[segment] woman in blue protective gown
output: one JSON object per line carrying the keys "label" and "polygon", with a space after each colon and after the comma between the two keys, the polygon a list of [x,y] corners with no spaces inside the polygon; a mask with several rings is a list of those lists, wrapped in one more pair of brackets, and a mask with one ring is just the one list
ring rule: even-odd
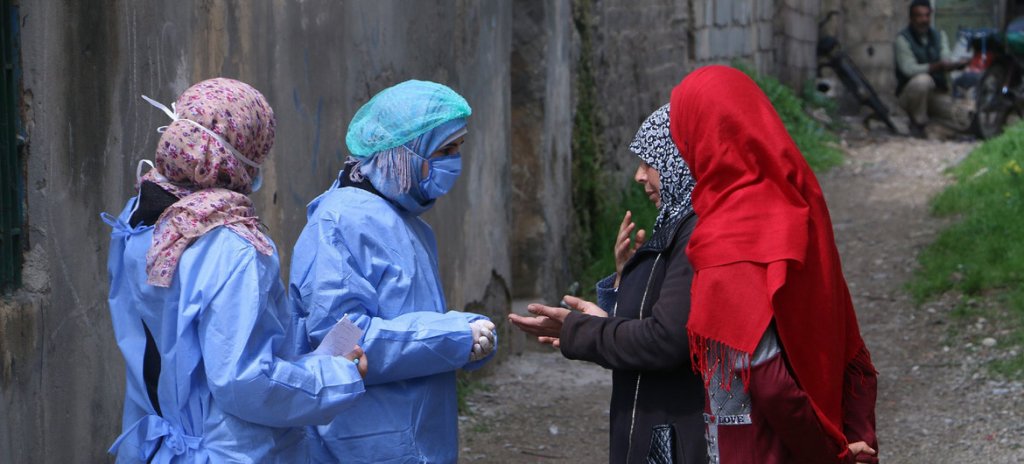
{"label": "woman in blue protective gown", "polygon": [[341,463],[455,463],[458,455],[456,369],[476,369],[491,358],[496,345],[491,322],[481,315],[448,310],[439,277],[436,241],[430,226],[419,217],[452,187],[461,169],[460,150],[471,110],[466,100],[446,86],[430,82],[407,81],[380,92],[357,112],[347,132],[346,143],[352,155],[332,187],[309,204],[307,224],[296,243],[291,263],[289,297],[304,318],[311,346],[316,346],[339,318],[348,317],[365,331],[361,345],[372,361],[366,376],[366,395],[354,408],[318,430],[326,449]]}
{"label": "woman in blue protective gown", "polygon": [[125,358],[127,380],[122,433],[110,449],[119,462],[189,463],[224,462],[283,463],[310,462],[311,456],[303,425],[324,424],[350,406],[365,392],[359,371],[352,361],[361,351],[344,356],[330,351],[298,357],[294,326],[280,278],[277,250],[262,231],[249,198],[274,139],[274,115],[263,95],[249,85],[229,79],[218,78],[201,82],[186,90],[169,110],[158,104],[174,120],[162,134],[156,153],[156,167],[140,179],[140,195],[131,199],[117,218],[103,216],[113,228],[108,266],[110,277],[110,308],[117,342]]}

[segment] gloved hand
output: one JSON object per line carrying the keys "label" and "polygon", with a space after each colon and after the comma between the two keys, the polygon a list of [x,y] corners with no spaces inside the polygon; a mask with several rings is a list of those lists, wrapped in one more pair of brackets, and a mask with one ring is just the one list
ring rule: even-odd
{"label": "gloved hand", "polygon": [[491,321],[484,319],[479,319],[470,323],[470,327],[472,331],[473,346],[470,355],[470,362],[476,361],[486,357],[495,349],[495,337],[494,332],[495,326]]}

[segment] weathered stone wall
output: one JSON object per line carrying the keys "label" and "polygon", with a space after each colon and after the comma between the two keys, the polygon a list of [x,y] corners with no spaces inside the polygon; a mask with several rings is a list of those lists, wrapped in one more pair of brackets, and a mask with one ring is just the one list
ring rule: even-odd
{"label": "weathered stone wall", "polygon": [[512,13],[508,2],[469,2],[456,0],[352,2],[260,2],[238,1],[130,2],[95,0],[21,2],[25,119],[28,142],[26,189],[29,252],[25,264],[34,274],[17,294],[3,297],[0,307],[0,373],[0,463],[105,462],[107,449],[119,432],[124,379],[122,360],[114,341],[107,304],[106,259],[109,228],[98,219],[100,211],[117,212],[131,193],[137,160],[151,157],[165,116],[139,98],[140,93],[168,103],[191,83],[221,74],[251,83],[267,96],[278,118],[278,134],[263,189],[253,196],[287,267],[291,246],[305,222],[305,204],[329,185],[344,159],[343,131],[355,110],[381,88],[413,77],[446,83],[463,94],[474,108],[462,180],[425,218],[435,226],[442,257],[441,272],[451,307],[485,310],[501,324],[510,302],[509,127],[509,62]]}
{"label": "weathered stone wall", "polygon": [[518,1],[513,3],[513,42],[511,60],[511,114],[512,118],[511,157],[512,188],[510,202],[512,217],[512,270],[514,298],[556,301],[564,291],[572,273],[568,260],[571,201],[572,65],[572,14],[570,0],[543,1]]}
{"label": "weathered stone wall", "polygon": [[596,106],[604,159],[608,170],[617,174],[621,185],[628,183],[637,165],[637,159],[627,148],[641,122],[653,111],[668,101],[671,90],[687,72],[689,39],[687,35],[690,7],[687,2],[668,0],[594,0],[590,8],[590,23],[593,46],[591,51],[595,82]]}
{"label": "weathered stone wall", "polygon": [[672,88],[690,71],[703,65],[744,63],[759,72],[776,76],[785,83],[797,89],[814,76],[819,2],[811,0],[739,0],[735,1],[693,0],[682,2],[667,0],[576,0],[576,3],[592,3],[597,95],[605,160],[622,186],[629,184],[636,162],[635,156],[628,152],[628,145],[643,119],[658,107],[667,102]]}
{"label": "weathered stone wall", "polygon": [[[828,9],[823,8],[823,14],[836,9],[841,13],[833,20],[836,24],[828,24],[829,28],[838,29],[840,44],[891,111],[898,111],[895,96],[896,81],[894,71],[894,62],[893,41],[896,35],[907,23],[907,6],[910,1],[878,0],[843,0],[837,5],[828,5]],[[849,96],[843,105],[850,111],[869,111],[858,106]]]}
{"label": "weathered stone wall", "polygon": [[777,2],[775,21],[775,44],[773,48],[775,56],[775,65],[765,71],[770,74],[777,76],[780,80],[799,92],[807,79],[811,79],[814,75],[817,62],[815,52],[818,35],[818,23],[820,11],[820,0],[763,0],[767,3]]}
{"label": "weathered stone wall", "polygon": [[691,3],[693,11],[691,25],[693,41],[690,54],[696,66],[715,63],[729,64],[732,60],[740,60],[752,65],[760,72],[768,72],[773,69],[776,62],[774,51],[776,34],[774,20],[776,16],[776,4],[774,0],[743,0],[735,2],[725,2],[709,0],[693,0]]}

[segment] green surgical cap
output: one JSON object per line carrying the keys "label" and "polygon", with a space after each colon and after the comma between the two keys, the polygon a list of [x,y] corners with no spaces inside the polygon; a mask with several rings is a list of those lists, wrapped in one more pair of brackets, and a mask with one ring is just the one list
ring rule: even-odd
{"label": "green surgical cap", "polygon": [[376,153],[402,145],[450,120],[468,117],[472,111],[467,101],[450,88],[444,85],[426,81],[409,80],[383,90],[358,110],[349,125],[345,140],[348,148],[352,155],[358,158],[366,158]]}

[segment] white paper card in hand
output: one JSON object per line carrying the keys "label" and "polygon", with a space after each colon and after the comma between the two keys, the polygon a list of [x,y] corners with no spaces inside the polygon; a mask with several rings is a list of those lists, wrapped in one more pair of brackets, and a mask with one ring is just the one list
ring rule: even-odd
{"label": "white paper card in hand", "polygon": [[345,317],[342,317],[327,334],[316,350],[313,351],[314,354],[322,355],[343,356],[351,353],[359,342],[363,332],[360,328]]}

